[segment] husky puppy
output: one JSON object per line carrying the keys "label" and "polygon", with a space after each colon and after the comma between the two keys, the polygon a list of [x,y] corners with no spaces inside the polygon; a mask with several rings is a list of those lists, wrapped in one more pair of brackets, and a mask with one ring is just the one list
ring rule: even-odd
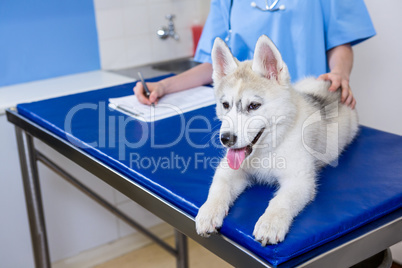
{"label": "husky puppy", "polygon": [[[222,122],[220,133],[220,141],[227,149],[227,153],[216,170],[207,200],[200,209],[195,220],[197,233],[202,236],[208,236],[222,226],[224,217],[228,214],[229,208],[238,196],[246,187],[255,182],[278,185],[278,190],[270,202],[266,210],[256,223],[253,234],[256,240],[264,246],[268,244],[276,244],[283,241],[295,216],[315,197],[317,170],[327,164],[335,165],[338,157],[347,144],[352,141],[358,130],[358,120],[356,111],[340,103],[340,92],[328,92],[330,82],[307,78],[294,85],[290,84],[290,77],[287,67],[275,45],[267,36],[262,35],[257,42],[253,61],[240,62],[233,57],[229,49],[221,39],[216,39],[212,50],[213,78],[217,103],[216,111],[218,117]],[[272,165],[273,161],[265,161],[269,157],[282,158],[281,165]]]}

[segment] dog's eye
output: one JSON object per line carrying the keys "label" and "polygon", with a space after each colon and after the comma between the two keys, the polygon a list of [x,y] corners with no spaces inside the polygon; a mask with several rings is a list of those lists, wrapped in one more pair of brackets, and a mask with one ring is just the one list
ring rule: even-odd
{"label": "dog's eye", "polygon": [[262,105],[259,103],[251,102],[253,103],[250,103],[248,107],[248,111],[255,110],[256,110]]}
{"label": "dog's eye", "polygon": [[229,103],[227,102],[223,102],[222,104],[224,109],[228,109],[229,107]]}

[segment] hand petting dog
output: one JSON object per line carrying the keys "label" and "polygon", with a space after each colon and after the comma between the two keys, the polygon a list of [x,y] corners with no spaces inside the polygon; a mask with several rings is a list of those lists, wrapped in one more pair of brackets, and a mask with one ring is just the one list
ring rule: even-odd
{"label": "hand petting dog", "polygon": [[356,101],[351,90],[349,83],[349,79],[351,72],[353,64],[353,51],[350,44],[345,44],[333,48],[327,52],[328,62],[331,71],[328,73],[320,75],[317,80],[324,80],[331,81],[331,85],[329,91],[333,92],[339,89],[341,90],[341,102],[350,107],[354,109],[356,105]]}

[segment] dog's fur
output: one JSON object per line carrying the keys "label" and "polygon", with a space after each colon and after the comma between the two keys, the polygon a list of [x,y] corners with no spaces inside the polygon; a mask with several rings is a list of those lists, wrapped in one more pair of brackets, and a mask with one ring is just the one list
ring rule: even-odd
{"label": "dog's fur", "polygon": [[[328,92],[329,82],[307,78],[294,85],[290,84],[290,77],[287,67],[274,43],[266,36],[261,36],[256,45],[253,61],[240,62],[233,57],[229,49],[221,39],[216,38],[212,52],[213,68],[213,78],[217,103],[216,112],[222,123],[220,134],[222,142],[228,151],[215,173],[207,200],[200,209],[196,219],[196,230],[199,235],[208,236],[220,227],[231,206],[240,193],[254,181],[278,185],[278,189],[265,212],[256,223],[253,235],[263,246],[283,241],[295,216],[314,198],[316,190],[316,178],[318,169],[326,164],[333,164],[344,147],[352,141],[358,131],[358,121],[356,111],[340,103],[340,92]],[[282,157],[286,166],[263,166],[260,160],[267,156]]]}

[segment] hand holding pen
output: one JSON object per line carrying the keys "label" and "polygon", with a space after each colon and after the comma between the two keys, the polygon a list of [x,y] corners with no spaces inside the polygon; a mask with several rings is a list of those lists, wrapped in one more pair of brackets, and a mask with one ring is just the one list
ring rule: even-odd
{"label": "hand holding pen", "polygon": [[157,104],[158,100],[159,97],[164,95],[163,92],[163,88],[161,83],[159,82],[154,82],[156,83],[151,82],[145,83],[145,81],[144,81],[141,73],[137,73],[140,79],[134,88],[134,92],[137,98],[141,103],[149,105],[156,104]]}

